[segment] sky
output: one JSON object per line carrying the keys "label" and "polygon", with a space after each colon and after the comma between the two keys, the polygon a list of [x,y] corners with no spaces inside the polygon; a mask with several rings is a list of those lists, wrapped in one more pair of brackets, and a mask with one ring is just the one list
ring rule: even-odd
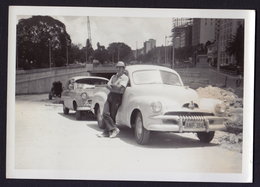
{"label": "sky", "polygon": [[[98,42],[106,47],[113,42],[123,42],[129,46],[134,50],[137,48],[142,48],[144,42],[150,39],[156,39],[156,46],[160,46],[165,45],[165,37],[171,35],[172,22],[172,18],[153,18],[145,17],[147,18],[121,17],[108,17],[110,16],[103,17],[91,16],[90,19],[92,45],[95,50]],[[87,17],[77,16],[51,16],[54,18],[64,23],[66,27],[66,31],[70,36],[73,44],[79,44],[85,47],[86,40],[88,37],[87,21]],[[169,45],[170,43],[170,38],[168,37],[166,40],[166,44]],[[21,16],[17,19],[24,18],[28,18],[29,16]]]}

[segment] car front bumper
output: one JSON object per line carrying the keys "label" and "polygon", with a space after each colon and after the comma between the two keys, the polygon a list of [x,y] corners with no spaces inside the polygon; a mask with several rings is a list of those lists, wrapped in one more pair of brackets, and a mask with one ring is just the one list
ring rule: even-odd
{"label": "car front bumper", "polygon": [[77,107],[77,111],[91,111],[91,107],[87,106],[83,106],[81,107]]}
{"label": "car front bumper", "polygon": [[[225,122],[228,118],[213,116],[203,116],[198,118],[186,117],[163,115],[157,115],[159,116],[155,116],[151,117],[152,120],[147,124],[146,129],[149,130],[154,131],[175,132],[206,132],[220,130],[225,130],[226,128]],[[173,120],[177,123],[163,123],[166,121],[171,121],[169,120]],[[189,122],[190,126],[185,126]],[[216,121],[213,124],[212,121]]]}

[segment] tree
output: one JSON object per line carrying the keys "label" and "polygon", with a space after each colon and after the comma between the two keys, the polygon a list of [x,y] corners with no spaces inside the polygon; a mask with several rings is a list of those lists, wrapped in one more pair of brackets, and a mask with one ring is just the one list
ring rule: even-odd
{"label": "tree", "polygon": [[237,29],[237,31],[235,35],[233,35],[227,45],[226,50],[229,55],[234,55],[236,60],[236,65],[237,65],[239,69],[243,71],[244,61],[244,29],[243,25],[240,25]]}
{"label": "tree", "polygon": [[113,62],[117,62],[121,60],[122,61],[128,61],[132,59],[133,59],[133,53],[130,47],[124,43],[120,42],[114,43],[116,42],[109,44],[108,49],[107,47],[109,58],[109,60]]}
{"label": "tree", "polygon": [[71,63],[80,62],[82,63],[86,61],[86,50],[85,48],[81,48],[80,50],[80,45],[77,45],[71,44],[70,52],[69,54],[69,58]]}
{"label": "tree", "polygon": [[187,60],[190,56],[191,58],[194,52],[194,47],[190,46],[186,46],[184,47],[175,49],[175,58],[181,61]]}
{"label": "tree", "polygon": [[102,65],[105,61],[109,60],[108,59],[108,52],[103,45],[102,47],[99,42],[97,44],[97,48],[94,52],[94,59],[98,60]]}
{"label": "tree", "polygon": [[[34,16],[28,19],[21,19],[17,25],[17,49],[18,57],[17,55],[18,68],[30,69],[31,68],[42,68],[52,66],[61,66],[66,65],[67,53],[71,44],[71,40],[70,37],[66,31],[65,25],[61,22],[49,16]],[[52,64],[49,64],[51,60]]]}

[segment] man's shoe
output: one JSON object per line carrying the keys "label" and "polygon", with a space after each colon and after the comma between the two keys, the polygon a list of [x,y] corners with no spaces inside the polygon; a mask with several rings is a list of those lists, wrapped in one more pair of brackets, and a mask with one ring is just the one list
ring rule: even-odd
{"label": "man's shoe", "polygon": [[112,138],[116,137],[117,135],[117,134],[121,131],[117,128],[113,130],[109,137]]}
{"label": "man's shoe", "polygon": [[110,137],[109,134],[110,133],[104,132],[103,132],[99,134],[96,135],[101,138],[106,137]]}

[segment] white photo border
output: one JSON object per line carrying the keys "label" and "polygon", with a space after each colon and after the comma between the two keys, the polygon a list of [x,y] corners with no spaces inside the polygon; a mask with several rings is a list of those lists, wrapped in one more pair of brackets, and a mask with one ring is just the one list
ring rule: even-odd
{"label": "white photo border", "polygon": [[[253,154],[253,131],[254,77],[255,28],[255,10],[249,10],[195,9],[185,9],[133,8],[121,8],[75,7],[60,7],[26,6],[9,6],[8,56],[8,76],[7,99],[7,135],[6,178],[35,179],[67,179],[90,180],[125,180],[129,181],[133,180],[138,181],[175,181],[198,182],[252,182]],[[127,172],[113,173],[91,172],[81,171],[47,170],[33,170],[15,169],[15,92],[15,77],[16,71],[15,67],[16,57],[16,31],[17,15],[38,15],[61,16],[97,16],[152,17],[160,17],[205,18],[244,19],[245,27],[244,68],[244,109],[243,122],[244,126],[243,131],[243,145],[242,174],[229,174],[209,173],[205,174],[201,173],[158,173],[154,172],[150,173],[131,173]]]}

